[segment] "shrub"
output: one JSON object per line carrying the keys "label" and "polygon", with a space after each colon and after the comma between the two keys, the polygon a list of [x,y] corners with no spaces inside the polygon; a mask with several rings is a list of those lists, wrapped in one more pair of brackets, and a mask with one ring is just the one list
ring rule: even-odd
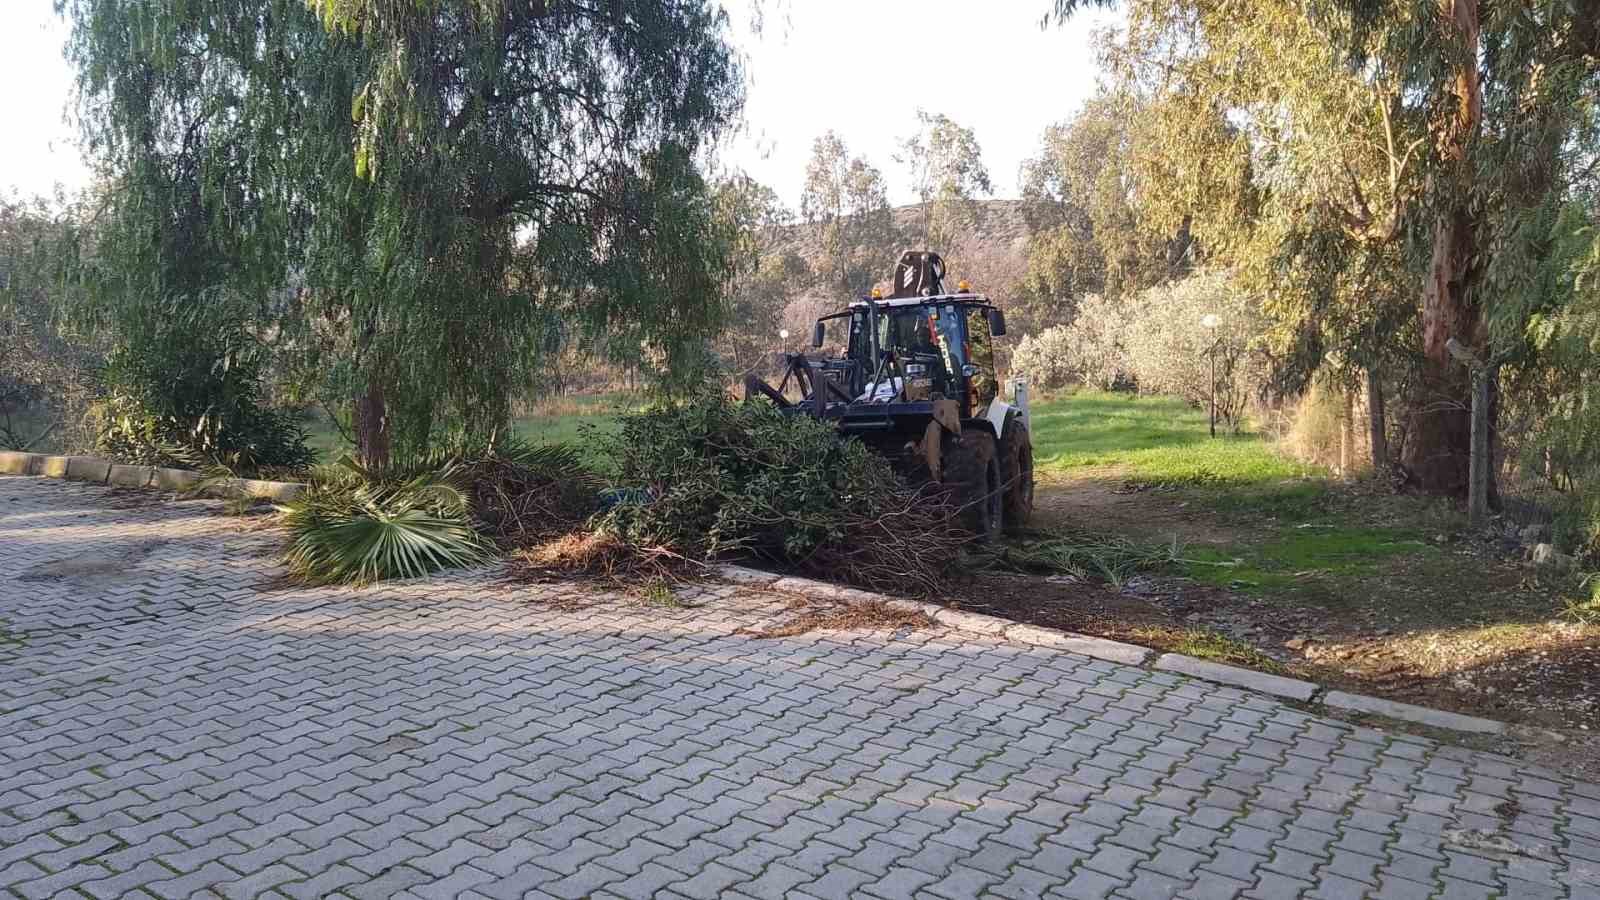
{"label": "shrub", "polygon": [[1065,344],[1065,350],[1079,378],[1087,385],[1105,390],[1112,390],[1131,387],[1135,379],[1126,350],[1127,333],[1137,308],[1129,301],[1097,295],[1087,295],[1080,303]]}
{"label": "shrub", "polygon": [[1077,374],[1073,369],[1066,351],[1066,343],[1071,330],[1066,326],[1054,326],[1036,334],[1026,335],[1018,342],[1011,359],[1012,374],[1025,379],[1034,388],[1042,390],[1054,390],[1066,386],[1076,380]]}
{"label": "shrub", "polygon": [[198,328],[152,327],[131,330],[126,343],[111,355],[105,374],[111,394],[99,410],[96,448],[110,455],[134,464],[183,465],[184,455],[170,453],[171,448],[181,448],[236,470],[257,471],[264,468],[305,469],[314,461],[314,453],[305,445],[306,435],[294,415],[267,407],[261,397],[263,352],[248,335],[225,331],[210,336]]}
{"label": "shrub", "polygon": [[193,417],[157,412],[129,394],[115,394],[96,408],[96,450],[129,464],[186,467],[197,457],[243,472],[258,472],[264,469],[304,470],[312,464],[316,454],[305,444],[307,437],[296,416],[288,412],[253,405],[239,406],[231,410],[208,409]]}
{"label": "shrub", "polygon": [[1042,389],[1055,389],[1075,382],[1105,390],[1123,389],[1132,386],[1133,380],[1124,344],[1131,313],[1128,303],[1097,295],[1087,295],[1079,302],[1076,315],[1071,324],[1054,326],[1021,341],[1011,361],[1015,371]]}
{"label": "shrub", "polygon": [[472,564],[486,558],[489,549],[470,524],[468,495],[463,487],[463,469],[453,464],[400,481],[385,481],[346,456],[335,466],[319,472],[307,490],[281,508],[291,539],[285,555],[291,574],[313,583],[364,583],[395,578],[417,577],[439,570]]}
{"label": "shrub", "polygon": [[[1588,567],[1600,562],[1600,491],[1588,489],[1559,494],[1553,505],[1552,540],[1555,545],[1577,557]],[[1598,599],[1600,597],[1600,581],[1596,581]]]}
{"label": "shrub", "polygon": [[373,471],[346,455],[335,465],[316,469],[305,493],[280,507],[292,538],[285,557],[293,574],[310,582],[364,583],[394,578],[418,577],[439,570],[473,564],[487,559],[496,547],[519,546],[579,527],[594,512],[599,481],[573,447],[512,443],[475,447],[459,445]]}
{"label": "shrub", "polygon": [[834,428],[806,417],[789,417],[765,403],[736,403],[719,394],[706,393],[690,401],[626,417],[611,445],[621,484],[643,488],[649,500],[619,505],[607,514],[601,525],[635,548],[662,548],[699,560],[740,552],[827,577],[880,589],[915,592],[935,589],[964,542],[943,496],[906,485],[886,462],[855,440],[841,440]]}
{"label": "shrub", "polygon": [[[1213,396],[1213,357],[1215,362],[1215,398],[1219,420],[1238,430],[1251,399],[1258,394],[1268,377],[1267,361],[1258,351],[1257,343],[1268,327],[1254,298],[1233,286],[1225,272],[1200,272],[1180,281],[1141,292],[1124,333],[1127,362],[1141,392],[1179,396],[1200,407],[1208,406]],[[1218,317],[1214,329],[1201,325],[1207,315]]]}
{"label": "shrub", "polygon": [[[1297,402],[1280,442],[1282,449],[1296,459],[1340,471],[1341,475],[1348,476],[1371,466],[1370,437],[1362,407],[1351,398],[1350,409],[1351,421],[1345,422],[1346,396],[1338,388],[1318,380]],[[1349,452],[1350,472],[1342,471],[1342,450],[1347,437],[1351,441]]]}

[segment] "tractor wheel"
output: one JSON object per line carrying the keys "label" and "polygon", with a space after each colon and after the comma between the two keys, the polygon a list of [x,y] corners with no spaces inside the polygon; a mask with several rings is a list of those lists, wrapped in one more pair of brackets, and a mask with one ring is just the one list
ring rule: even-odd
{"label": "tractor wheel", "polygon": [[962,507],[958,517],[962,527],[971,532],[978,541],[989,541],[1001,530],[1003,515],[1001,470],[993,434],[975,429],[965,429],[961,435],[960,442],[946,448],[943,463],[944,483],[953,489],[955,502]]}
{"label": "tractor wheel", "polygon": [[1034,498],[1034,483],[1031,436],[1019,417],[1013,417],[1004,427],[1001,454],[1001,473],[1005,489],[1003,509],[1004,528],[1010,533],[1021,531],[1031,518]]}

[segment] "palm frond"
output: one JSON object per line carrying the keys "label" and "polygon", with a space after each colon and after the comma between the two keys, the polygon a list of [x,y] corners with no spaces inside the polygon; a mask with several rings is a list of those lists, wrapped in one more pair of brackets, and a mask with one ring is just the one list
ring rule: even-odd
{"label": "palm frond", "polygon": [[364,481],[366,471],[352,459],[343,461],[316,481],[298,498],[280,506],[284,523],[293,535],[285,557],[293,573],[311,582],[363,584],[386,579],[419,577],[435,571],[478,563],[488,558],[489,548],[468,521],[468,499],[462,488],[451,482],[454,470],[419,474],[401,485]]}
{"label": "palm frond", "polygon": [[312,582],[367,583],[384,579],[416,577],[443,569],[475,564],[489,558],[495,547],[482,533],[492,534],[503,543],[540,529],[581,520],[591,512],[599,481],[574,448],[564,445],[535,445],[512,441],[466,453],[458,449],[436,452],[374,470],[347,453],[333,464],[314,469],[306,492],[278,508],[292,536],[285,558],[294,574]]}

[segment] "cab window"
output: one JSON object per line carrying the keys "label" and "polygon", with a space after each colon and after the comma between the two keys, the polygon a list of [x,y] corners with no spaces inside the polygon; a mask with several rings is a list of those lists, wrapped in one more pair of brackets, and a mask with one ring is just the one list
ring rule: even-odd
{"label": "cab window", "polygon": [[985,310],[979,306],[967,306],[965,310],[967,331],[967,358],[970,365],[976,370],[971,381],[976,400],[975,406],[979,408],[985,407],[999,395],[999,385],[995,363],[994,344]]}

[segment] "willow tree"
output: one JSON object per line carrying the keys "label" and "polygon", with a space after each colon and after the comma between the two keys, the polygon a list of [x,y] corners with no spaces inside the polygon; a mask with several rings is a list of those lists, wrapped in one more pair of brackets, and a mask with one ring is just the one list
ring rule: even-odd
{"label": "willow tree", "polygon": [[113,421],[131,424],[120,437],[107,429],[100,441],[115,452],[152,452],[170,443],[247,463],[291,465],[304,460],[306,454],[291,423],[260,409],[260,376],[269,359],[268,339],[280,331],[295,247],[286,237],[305,212],[302,192],[285,193],[298,162],[284,138],[305,133],[307,112],[319,100],[289,76],[301,68],[336,78],[340,63],[302,6],[290,0],[175,5],[118,3],[107,0],[58,0],[57,8],[73,20],[67,55],[77,68],[85,146],[98,163],[104,180],[91,204],[75,272],[83,286],[75,314],[106,337],[110,349],[106,376]]}
{"label": "willow tree", "polygon": [[[371,462],[422,449],[453,428],[484,438],[506,425],[511,398],[532,385],[563,341],[579,341],[615,359],[653,359],[662,374],[682,373],[704,357],[702,337],[720,326],[732,240],[719,222],[696,160],[737,116],[743,86],[721,11],[697,0],[634,0],[630,2],[404,3],[303,0],[197,0],[181,4],[129,4],[115,0],[61,0],[74,23],[73,56],[79,65],[84,115],[113,174],[151,199],[120,216],[134,232],[168,234],[171,223],[154,170],[176,169],[192,123],[227,151],[190,154],[200,189],[195,224],[176,229],[206,236],[196,258],[222,292],[263,289],[282,305],[281,333],[305,372],[352,397],[360,452]],[[208,248],[239,248],[251,265],[241,268]],[[155,296],[173,295],[170,279],[150,281]]]}

